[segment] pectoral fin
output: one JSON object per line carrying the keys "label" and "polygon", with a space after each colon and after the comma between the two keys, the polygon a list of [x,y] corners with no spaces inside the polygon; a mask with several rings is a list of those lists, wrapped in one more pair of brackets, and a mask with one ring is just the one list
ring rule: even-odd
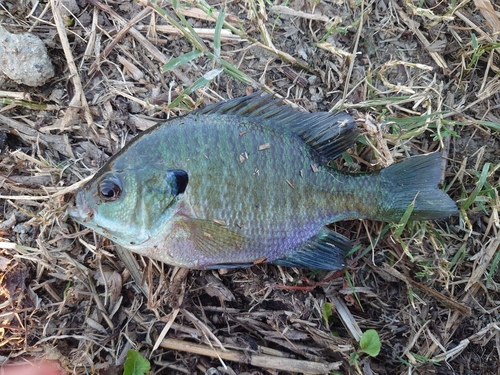
{"label": "pectoral fin", "polygon": [[170,223],[164,236],[159,236],[139,245],[131,245],[126,249],[168,264],[188,268],[197,269],[241,267],[250,266],[240,250],[243,246],[247,245],[248,238],[236,229],[212,221],[194,218],[178,214]]}
{"label": "pectoral fin", "polygon": [[329,270],[338,270],[345,267],[345,255],[353,246],[347,238],[335,232],[328,228],[324,227],[316,236],[313,236],[286,257],[275,260],[271,263],[279,265],[303,268]]}
{"label": "pectoral fin", "polygon": [[195,246],[199,250],[208,258],[215,259],[219,256],[221,261],[228,258],[230,253],[237,253],[238,249],[241,249],[244,244],[247,240],[246,236],[226,226],[220,224],[214,221],[192,218],[185,218],[184,223],[189,229],[189,239]]}

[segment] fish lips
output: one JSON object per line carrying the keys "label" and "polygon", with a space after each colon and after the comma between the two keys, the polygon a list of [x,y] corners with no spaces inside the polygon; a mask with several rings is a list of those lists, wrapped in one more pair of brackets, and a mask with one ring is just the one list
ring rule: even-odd
{"label": "fish lips", "polygon": [[85,223],[89,221],[93,218],[94,214],[94,210],[89,206],[86,200],[84,191],[81,189],[77,191],[76,198],[75,207],[71,208],[68,215],[76,221],[81,223]]}

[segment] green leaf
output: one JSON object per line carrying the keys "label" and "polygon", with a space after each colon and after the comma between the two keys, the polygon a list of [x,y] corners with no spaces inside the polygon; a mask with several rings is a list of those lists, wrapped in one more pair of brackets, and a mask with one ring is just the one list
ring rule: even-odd
{"label": "green leaf", "polygon": [[359,354],[355,352],[351,353],[350,354],[350,358],[349,363],[352,365],[358,365],[359,363]]}
{"label": "green leaf", "polygon": [[151,367],[149,361],[142,356],[138,351],[134,350],[129,350],[127,353],[127,357],[124,366],[124,370],[123,375],[143,375],[150,372]]}
{"label": "green leaf", "polygon": [[169,61],[168,63],[162,66],[162,72],[166,72],[186,63],[202,55],[202,52],[198,50],[195,50],[188,53],[182,55]]}
{"label": "green leaf", "polygon": [[360,341],[360,345],[361,351],[369,355],[369,356],[376,357],[379,353],[381,348],[381,344],[379,336],[376,330],[371,329],[364,332],[362,336]]}
{"label": "green leaf", "polygon": [[477,50],[479,46],[477,39],[474,33],[471,33],[471,42],[473,49],[473,50]]}

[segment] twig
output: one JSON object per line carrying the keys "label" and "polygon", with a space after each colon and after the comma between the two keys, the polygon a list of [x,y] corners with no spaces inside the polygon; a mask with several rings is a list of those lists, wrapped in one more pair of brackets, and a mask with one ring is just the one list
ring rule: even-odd
{"label": "twig", "polygon": [[312,20],[320,21],[325,23],[330,21],[329,17],[319,14],[313,14],[295,10],[287,6],[275,5],[270,7],[270,12],[280,15],[287,15],[293,17],[299,17],[307,19]]}
{"label": "twig", "polygon": [[17,135],[26,140],[32,142],[41,142],[45,146],[49,146],[64,155],[74,158],[72,154],[70,149],[68,149],[64,136],[59,135],[43,134],[29,126],[20,122],[7,117],[0,114],[0,123],[4,123],[15,131]]}
{"label": "twig", "polygon": [[198,344],[176,339],[169,338],[162,341],[161,346],[166,349],[183,351],[195,354],[213,357],[219,357],[225,360],[249,364],[258,367],[275,369],[283,371],[296,372],[306,374],[324,374],[334,370],[338,370],[342,362],[324,363],[299,360],[247,352],[243,352],[234,350],[228,350],[224,351],[213,348],[206,345]]}
{"label": "twig", "polygon": [[[226,29],[222,29],[220,37],[222,42],[234,42],[238,43],[244,40],[238,35],[233,34],[230,30]],[[176,27],[167,25],[156,25],[156,31],[166,34],[179,36],[184,35]],[[192,28],[201,38],[214,40],[215,35],[215,29],[203,28]],[[147,25],[136,25],[136,29],[141,31],[147,28]]]}
{"label": "twig", "polygon": [[335,109],[342,109],[347,98],[349,87],[349,83],[351,78],[354,65],[356,58],[361,32],[363,29],[365,15],[364,6],[364,0],[361,0],[361,7],[360,11],[361,13],[358,27],[356,35],[353,50],[350,59],[350,63],[348,72],[345,81],[345,85],[343,95],[339,105],[334,106]]}
{"label": "twig", "polygon": [[479,265],[474,269],[471,275],[465,288],[466,291],[469,291],[472,286],[476,284],[479,280],[485,273],[491,261],[500,247],[500,232],[498,232],[495,238],[493,238],[490,244],[484,249],[483,255],[480,259]]}
{"label": "twig", "polygon": [[[166,64],[169,60],[166,56],[157,49],[146,37],[141,34],[141,32],[134,27],[130,27],[129,32],[148,52],[152,54],[154,58],[164,64]],[[126,20],[115,12],[109,7],[103,4],[96,0],[88,0],[91,4],[95,6],[104,11],[110,15],[122,25],[126,25],[128,24]],[[192,81],[183,74],[177,69],[170,70],[186,85],[191,85]]]}
{"label": "twig", "polygon": [[412,286],[424,291],[430,294],[437,300],[455,310],[463,316],[469,316],[472,310],[467,306],[448,297],[436,291],[435,290],[415,281],[407,277],[385,263],[383,265],[383,270],[400,280],[404,281]]}
{"label": "twig", "polygon": [[330,298],[336,310],[338,315],[346,328],[354,339],[359,342],[363,333],[356,320],[352,314],[343,300],[332,294],[329,298]]}
{"label": "twig", "polygon": [[406,24],[411,31],[415,34],[421,43],[423,47],[427,50],[436,63],[442,68],[445,74],[449,74],[449,69],[447,64],[444,59],[440,54],[429,49],[430,43],[424,35],[418,28],[415,21],[411,20],[408,16],[398,4],[394,1],[391,1],[392,5],[396,10],[401,18]]}
{"label": "twig", "polygon": [[55,23],[64,53],[72,81],[75,88],[75,94],[72,99],[61,123],[61,131],[63,131],[64,125],[66,123],[72,118],[76,109],[82,106],[85,119],[90,129],[93,129],[93,120],[84,92],[83,87],[78,70],[75,63],[70,45],[68,40],[64,23],[60,13],[60,0],[51,0],[51,4]]}
{"label": "twig", "polygon": [[130,273],[133,279],[137,286],[147,298],[148,292],[149,287],[143,283],[143,273],[140,268],[138,263],[131,251],[128,250],[119,245],[115,245],[115,251],[120,259],[124,264],[126,268]]}
{"label": "twig", "polygon": [[[109,54],[115,47],[123,38],[129,31],[133,26],[151,13],[151,9],[145,8],[131,20],[125,23],[123,27],[113,39],[109,45],[101,53],[98,60],[97,60],[92,64],[90,69],[89,74],[92,74],[97,68],[99,62],[106,58]],[[98,2],[93,0],[88,0],[91,4],[110,13],[114,13],[109,7]]]}

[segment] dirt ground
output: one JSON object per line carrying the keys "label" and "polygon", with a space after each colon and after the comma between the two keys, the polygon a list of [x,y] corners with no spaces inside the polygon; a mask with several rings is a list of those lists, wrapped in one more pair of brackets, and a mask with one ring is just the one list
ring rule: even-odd
{"label": "dirt ground", "polygon": [[[341,374],[500,374],[499,274],[500,100],[500,4],[487,0],[437,2],[433,0],[289,0],[180,1],[80,0],[74,1],[0,0],[0,22],[10,33],[31,33],[42,39],[57,73],[43,87],[27,87],[7,79],[0,88],[0,363],[37,358],[58,360],[68,374],[122,374],[126,353],[133,348],[150,361],[152,374],[255,374],[322,373]],[[399,224],[357,220],[334,223],[333,228],[356,244],[345,272],[315,272],[263,264],[244,269],[209,271],[185,271],[121,251],[110,242],[67,218],[76,190],[128,141],[154,124],[217,101],[241,96],[258,90],[273,92],[306,111],[346,110],[363,124],[362,138],[336,165],[345,170],[365,172],[380,169],[411,155],[440,150],[446,159],[442,187],[457,203],[461,214],[445,220],[408,223],[403,231]],[[372,328],[381,340],[381,352],[372,358],[359,347],[360,334]]]}

